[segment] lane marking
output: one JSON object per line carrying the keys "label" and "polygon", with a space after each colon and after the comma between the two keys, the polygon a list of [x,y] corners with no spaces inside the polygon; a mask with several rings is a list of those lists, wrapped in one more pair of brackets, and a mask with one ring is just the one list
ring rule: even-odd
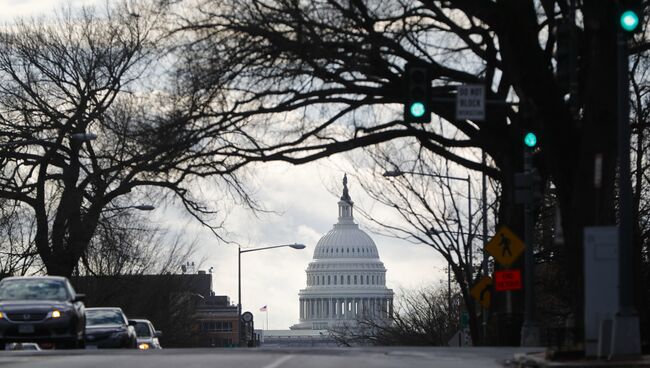
{"label": "lane marking", "polygon": [[284,356],[272,363],[261,368],[276,368],[290,359],[293,358],[293,355],[287,355],[285,356]]}

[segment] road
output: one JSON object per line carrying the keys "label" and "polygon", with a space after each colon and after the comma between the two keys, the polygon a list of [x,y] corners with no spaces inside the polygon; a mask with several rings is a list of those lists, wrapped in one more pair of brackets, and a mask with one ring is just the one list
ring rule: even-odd
{"label": "road", "polygon": [[424,348],[373,347],[365,348],[289,349],[291,348],[274,349],[166,349],[158,351],[128,351],[124,350],[78,351],[4,352],[0,353],[0,368],[27,367],[70,368],[84,367],[103,368],[128,368],[132,367],[151,368],[192,368],[205,367],[234,368],[322,368],[327,367],[348,368],[382,368],[386,367],[417,368],[502,367],[502,363],[512,358],[514,353],[533,350],[518,348]]}

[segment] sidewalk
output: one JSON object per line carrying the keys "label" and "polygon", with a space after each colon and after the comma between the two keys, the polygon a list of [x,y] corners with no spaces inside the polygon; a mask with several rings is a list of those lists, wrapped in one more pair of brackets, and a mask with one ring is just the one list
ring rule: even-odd
{"label": "sidewalk", "polygon": [[571,358],[549,359],[547,352],[537,352],[533,353],[515,353],[512,361],[506,362],[506,367],[532,368],[541,367],[569,367],[573,368],[582,367],[586,368],[591,367],[650,367],[650,355],[641,356],[640,359],[612,361],[602,359],[588,358]]}

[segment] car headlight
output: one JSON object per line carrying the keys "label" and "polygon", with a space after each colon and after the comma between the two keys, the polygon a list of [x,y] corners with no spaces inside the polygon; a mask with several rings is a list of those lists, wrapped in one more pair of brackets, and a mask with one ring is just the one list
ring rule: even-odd
{"label": "car headlight", "polygon": [[146,350],[150,349],[150,345],[147,343],[141,343],[137,345],[140,350]]}
{"label": "car headlight", "polygon": [[4,319],[5,317],[4,313],[2,312],[0,312],[0,319]]}
{"label": "car headlight", "polygon": [[58,310],[53,310],[51,313],[51,317],[54,318],[60,318],[62,316],[62,312]]}

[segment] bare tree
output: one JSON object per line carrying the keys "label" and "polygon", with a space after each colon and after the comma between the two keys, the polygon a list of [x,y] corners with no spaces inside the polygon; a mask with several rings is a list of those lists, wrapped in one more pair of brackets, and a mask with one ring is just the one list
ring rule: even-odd
{"label": "bare tree", "polygon": [[[87,255],[105,210],[146,196],[155,197],[158,201],[175,200],[199,221],[220,237],[221,220],[216,205],[202,200],[198,188],[203,178],[214,177],[211,186],[224,192],[223,198],[233,197],[254,208],[254,203],[247,194],[239,175],[233,174],[227,160],[232,140],[239,139],[235,128],[216,119],[206,120],[211,114],[205,103],[199,103],[203,95],[190,89],[169,69],[171,64],[182,61],[168,53],[168,45],[162,41],[164,1],[139,2],[137,9],[127,2],[121,2],[102,13],[92,8],[79,10],[63,9],[53,18],[19,21],[13,26],[4,28],[0,38],[0,104],[0,198],[20,203],[31,211],[35,224],[33,243],[48,274],[70,276],[83,255]],[[92,141],[87,133],[94,133],[98,138]],[[97,240],[91,250],[97,250]]]}
{"label": "bare tree", "polygon": [[9,200],[3,200],[0,209],[0,252],[0,276],[21,275],[38,273],[43,267],[39,260],[33,239],[33,234],[35,227],[34,220],[25,208],[15,201]]}
{"label": "bare tree", "polygon": [[96,233],[81,259],[82,264],[79,268],[79,274],[95,275],[126,275],[178,273],[184,263],[196,256],[197,242],[187,240],[190,235],[186,233],[171,234],[167,231],[149,224],[147,219],[128,210],[105,211],[100,220]]}
{"label": "bare tree", "polygon": [[[454,287],[464,310],[468,311],[471,336],[475,343],[482,342],[480,314],[474,312],[479,310],[479,305],[470,294],[471,288],[484,276],[483,263],[489,261],[483,257],[482,247],[484,243],[480,228],[483,220],[482,211],[479,205],[480,187],[470,176],[466,176],[468,182],[452,179],[462,177],[459,171],[465,169],[404,140],[387,143],[379,148],[366,150],[368,159],[357,166],[368,168],[356,177],[366,193],[375,201],[370,209],[359,206],[357,211],[374,224],[373,231],[410,242],[429,246],[446,261],[452,275]],[[403,170],[403,175],[388,178],[381,175],[396,169]],[[486,212],[496,214],[498,210],[494,195]],[[397,219],[383,216],[384,210],[397,215]],[[495,216],[489,216],[488,220],[492,229]],[[449,301],[440,307],[451,308]]]}
{"label": "bare tree", "polygon": [[[344,151],[407,136],[415,138],[424,149],[473,170],[482,171],[501,183],[498,221],[520,232],[523,224],[514,200],[514,174],[522,168],[522,136],[529,128],[539,133],[541,150],[534,160],[544,179],[555,183],[565,239],[563,266],[567,272],[575,321],[582,321],[582,240],[584,226],[615,223],[616,114],[618,102],[610,96],[616,85],[616,3],[604,1],[425,1],[365,1],[229,0],[223,1],[197,0],[194,14],[180,14],[178,31],[190,37],[186,51],[194,61],[188,75],[208,84],[217,79],[220,90],[227,86],[232,93],[227,114],[232,121],[250,121],[242,135],[251,139],[233,148],[244,162],[279,160],[302,163]],[[399,116],[404,65],[410,61],[427,62],[434,79],[433,112],[447,122],[443,131],[438,125],[412,126]],[[455,86],[470,83],[486,84],[489,103],[485,123],[455,120],[453,101]],[[558,45],[558,28],[570,28],[572,56],[568,76],[559,73],[567,61],[554,55]],[[463,149],[472,147],[482,148],[494,164],[484,165]],[[595,155],[603,154],[601,185],[593,185]],[[645,51],[643,33],[631,41],[633,53]]]}
{"label": "bare tree", "polygon": [[376,345],[385,346],[389,345],[414,346],[447,346],[449,340],[459,327],[460,315],[457,295],[454,295],[454,308],[448,310],[448,294],[442,284],[438,286],[416,290],[403,290],[397,301],[393,315],[389,320],[381,320],[364,317],[358,317],[354,324],[340,326],[329,331],[338,345],[348,346],[365,345]]}

